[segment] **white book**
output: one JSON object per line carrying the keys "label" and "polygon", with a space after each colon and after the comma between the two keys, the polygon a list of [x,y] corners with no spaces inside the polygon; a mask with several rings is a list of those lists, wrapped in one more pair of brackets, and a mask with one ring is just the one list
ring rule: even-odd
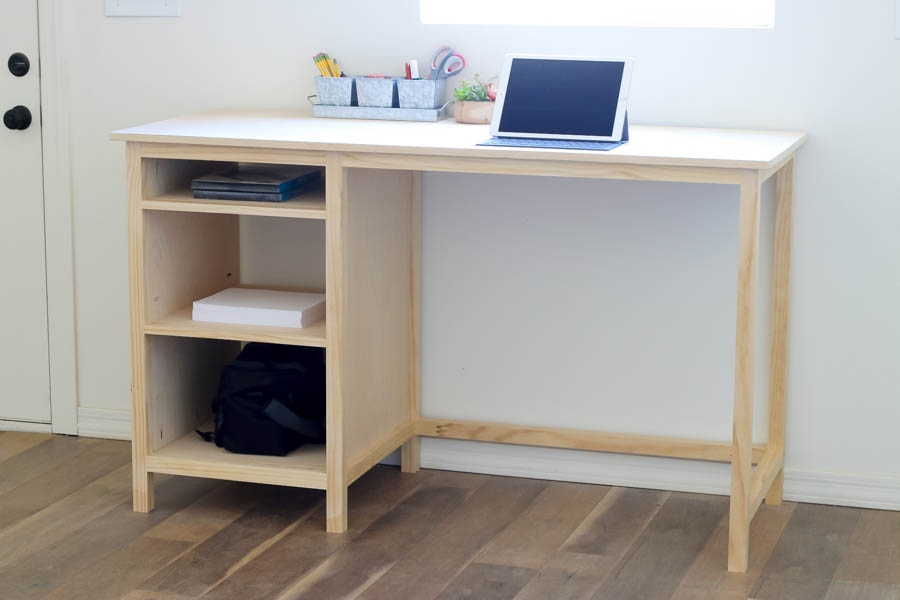
{"label": "white book", "polygon": [[229,288],[206,298],[193,302],[192,318],[197,321],[252,325],[303,328],[321,320],[325,317],[325,293],[316,293],[294,292],[241,288]]}

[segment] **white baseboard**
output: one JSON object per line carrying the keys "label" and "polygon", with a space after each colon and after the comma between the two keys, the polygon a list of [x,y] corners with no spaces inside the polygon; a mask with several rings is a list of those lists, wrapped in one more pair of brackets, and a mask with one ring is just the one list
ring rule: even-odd
{"label": "white baseboard", "polygon": [[[422,439],[422,466],[428,468],[564,481],[725,495],[730,492],[730,469],[726,464],[543,448],[446,440]],[[785,499],[801,502],[892,510],[900,510],[900,478],[798,470],[788,468],[785,473]]]}
{"label": "white baseboard", "polygon": [[51,433],[51,424],[47,423],[41,423],[18,421],[4,420],[0,420],[0,431],[11,431],[37,433]]}
{"label": "white baseboard", "polygon": [[123,440],[131,440],[132,434],[131,412],[127,410],[119,410],[79,407],[78,412],[78,432],[79,436]]}
{"label": "white baseboard", "polygon": [[788,469],[785,472],[785,498],[796,501],[820,504],[826,504],[888,510],[900,511],[900,478],[893,477],[860,476],[849,474],[825,472],[803,471]]}

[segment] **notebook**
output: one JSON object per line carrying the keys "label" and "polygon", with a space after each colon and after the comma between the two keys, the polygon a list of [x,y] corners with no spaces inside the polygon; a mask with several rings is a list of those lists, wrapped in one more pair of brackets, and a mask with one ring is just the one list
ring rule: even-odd
{"label": "notebook", "polygon": [[596,150],[610,150],[628,141],[627,98],[633,64],[631,59],[614,59],[594,57],[506,55],[499,91],[490,130],[493,138],[478,145]]}

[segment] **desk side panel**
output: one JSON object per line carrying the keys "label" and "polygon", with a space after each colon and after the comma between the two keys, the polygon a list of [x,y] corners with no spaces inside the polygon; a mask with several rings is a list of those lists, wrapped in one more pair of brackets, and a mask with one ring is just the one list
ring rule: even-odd
{"label": "desk side panel", "polygon": [[413,175],[407,171],[347,169],[346,219],[343,240],[345,283],[344,314],[342,342],[343,354],[343,398],[344,444],[348,467],[377,459],[396,448],[384,449],[384,442],[411,423],[411,323],[410,212]]}

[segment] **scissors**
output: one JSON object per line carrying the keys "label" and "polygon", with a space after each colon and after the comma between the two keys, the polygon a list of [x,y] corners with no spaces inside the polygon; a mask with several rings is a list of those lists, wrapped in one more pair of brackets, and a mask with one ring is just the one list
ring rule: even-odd
{"label": "scissors", "polygon": [[456,75],[464,69],[466,65],[465,59],[462,55],[456,54],[454,49],[449,46],[441,46],[434,54],[431,60],[431,71],[428,79],[442,79]]}

